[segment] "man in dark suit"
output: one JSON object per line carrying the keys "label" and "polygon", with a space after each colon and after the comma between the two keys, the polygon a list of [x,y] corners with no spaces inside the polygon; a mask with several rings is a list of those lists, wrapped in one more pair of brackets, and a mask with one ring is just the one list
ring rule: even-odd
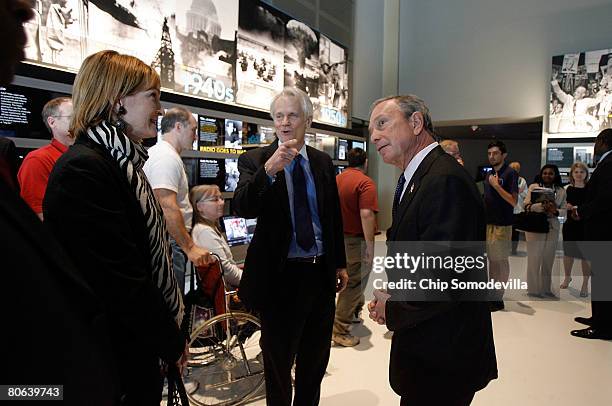
{"label": "man in dark suit", "polygon": [[[396,166],[402,170],[394,201],[392,227],[387,231],[388,257],[407,249],[399,242],[418,241],[481,242],[485,240],[485,220],[483,204],[473,180],[454,158],[445,153],[434,139],[433,125],[427,106],[416,96],[408,95],[385,98],[374,102],[370,122],[371,139],[384,162]],[[486,303],[477,301],[411,301],[380,291],[375,291],[375,298],[369,305],[370,317],[394,332],[390,357],[390,383],[395,392],[401,396],[401,405],[441,405],[450,406],[469,405],[475,393],[497,377],[497,370],[490,314]]]}
{"label": "man in dark suit", "polygon": [[610,243],[612,239],[612,129],[605,129],[597,136],[593,154],[600,157],[597,166],[586,187],[586,202],[574,209],[572,215],[576,218],[581,218],[584,222],[587,255],[592,263],[592,294],[591,298],[592,318],[579,317],[574,318],[577,322],[588,325],[588,328],[570,331],[573,336],[589,339],[612,339],[612,271],[609,264]]}
{"label": "man in dark suit", "polygon": [[312,120],[313,108],[309,98],[303,91],[293,88],[286,88],[272,100],[270,109],[278,139],[271,146],[250,151],[240,156],[238,163],[240,177],[233,201],[236,212],[243,217],[259,219],[248,250],[239,295],[246,306],[260,311],[262,326],[261,342],[264,358],[267,405],[272,406],[290,406],[292,397],[291,370],[294,360],[296,365],[294,405],[317,405],[320,397],[320,386],[329,358],[335,307],[334,300],[335,292],[344,289],[348,280],[346,271],[341,214],[333,164],[329,156],[304,144],[305,132]]}

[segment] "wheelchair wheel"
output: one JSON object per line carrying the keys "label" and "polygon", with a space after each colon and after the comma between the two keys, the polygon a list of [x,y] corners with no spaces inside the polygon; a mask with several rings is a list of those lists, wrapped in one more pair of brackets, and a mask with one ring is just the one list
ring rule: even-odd
{"label": "wheelchair wheel", "polygon": [[242,312],[233,312],[216,316],[196,327],[191,336],[189,348],[190,354],[190,359],[188,363],[189,377],[199,383],[197,391],[188,395],[191,402],[201,406],[219,406],[240,405],[252,398],[262,390],[264,380],[263,357],[259,343],[261,334],[259,320],[250,314]]}

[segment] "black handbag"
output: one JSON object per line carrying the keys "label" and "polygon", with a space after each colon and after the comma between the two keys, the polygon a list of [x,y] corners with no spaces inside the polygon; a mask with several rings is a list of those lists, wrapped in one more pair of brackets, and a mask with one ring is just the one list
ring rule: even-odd
{"label": "black handbag", "polygon": [[522,212],[514,215],[514,225],[517,230],[528,232],[539,233],[548,233],[550,228],[547,215],[545,213],[529,212]]}

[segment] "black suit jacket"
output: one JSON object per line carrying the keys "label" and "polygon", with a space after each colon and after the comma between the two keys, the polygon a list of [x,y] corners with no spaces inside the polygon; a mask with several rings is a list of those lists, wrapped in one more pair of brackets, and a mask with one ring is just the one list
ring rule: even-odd
{"label": "black suit jacket", "polygon": [[0,382],[16,384],[62,384],[65,392],[64,405],[114,405],[119,403],[119,386],[112,357],[106,316],[99,300],[52,236],[31,209],[0,178],[0,257],[2,261],[2,278],[0,297],[3,325]]}
{"label": "black suit jacket", "polygon": [[[457,394],[476,391],[485,387],[490,380],[497,377],[497,372],[490,314],[486,302],[404,302],[391,300],[386,302],[386,318],[388,328],[394,332],[390,357],[390,380],[392,388],[402,396],[421,397],[431,391],[445,390]],[[427,155],[416,171],[407,187],[387,236],[390,250],[399,241],[484,241],[486,229],[484,206],[476,186],[464,168],[438,146]]]}
{"label": "black suit jacket", "polygon": [[45,222],[98,296],[109,316],[110,332],[124,385],[129,385],[129,379],[146,365],[152,365],[151,361],[161,358],[172,363],[179,358],[184,347],[186,337],[180,331],[159,289],[153,280],[149,257],[152,253],[149,245],[145,219],[138,202],[118,164],[105,149],[83,136],[58,160],[50,176],[43,204]]}
{"label": "black suit jacket", "polygon": [[[281,281],[293,231],[284,170],[277,173],[275,182],[271,183],[264,169],[264,164],[278,148],[278,140],[270,146],[253,150],[241,155],[238,161],[240,178],[234,194],[233,207],[240,216],[248,218],[257,218],[257,223],[253,238],[248,249],[239,294],[242,300],[247,306],[257,309],[261,309],[274,299],[273,290],[279,286],[270,286]],[[327,269],[326,275],[329,292],[332,296],[335,291],[335,270],[346,266],[343,239],[342,221],[334,169],[331,159],[327,154],[307,146],[307,152],[316,188],[319,218],[321,222]]]}
{"label": "black suit jacket", "polygon": [[612,152],[604,160],[598,163],[597,167],[593,173],[586,186],[586,198],[584,203],[578,207],[578,214],[584,220],[585,234],[586,241],[612,241]]}

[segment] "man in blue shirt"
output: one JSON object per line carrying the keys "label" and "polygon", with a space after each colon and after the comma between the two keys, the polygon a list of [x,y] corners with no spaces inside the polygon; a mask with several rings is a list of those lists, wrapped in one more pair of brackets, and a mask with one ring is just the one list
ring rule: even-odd
{"label": "man in blue shirt", "polygon": [[[493,169],[486,176],[484,182],[484,191],[485,209],[487,224],[487,252],[489,260],[489,278],[498,282],[507,282],[509,277],[509,257],[511,249],[511,243],[514,206],[517,202],[518,190],[518,174],[506,164],[507,150],[503,141],[495,140],[488,145],[488,160]],[[500,289],[494,292],[493,300],[490,304],[490,311],[498,311],[504,308],[503,298],[504,290]]]}
{"label": "man in blue shirt", "polygon": [[290,406],[292,398],[291,367],[296,362],[294,405],[317,405],[320,397],[320,386],[329,358],[335,309],[335,292],[343,290],[348,280],[346,269],[342,221],[334,168],[331,159],[327,154],[305,145],[305,133],[312,120],[313,108],[309,98],[302,90],[287,87],[272,100],[270,109],[278,140],[268,147],[255,149],[240,156],[238,163],[240,178],[235,193],[233,203],[237,213],[246,218],[258,218],[256,229],[248,250],[238,295],[245,305],[260,311],[262,327],[261,345],[263,351],[267,406]]}

